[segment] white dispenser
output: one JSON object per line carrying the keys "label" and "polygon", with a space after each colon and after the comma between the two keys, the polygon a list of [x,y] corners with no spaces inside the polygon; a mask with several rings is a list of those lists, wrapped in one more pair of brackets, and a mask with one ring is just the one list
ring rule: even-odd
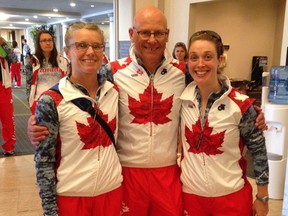
{"label": "white dispenser", "polygon": [[[269,170],[269,188],[268,186],[269,197],[272,199],[283,199],[284,193],[285,178],[287,159],[288,132],[288,105],[284,104],[274,104],[267,100],[268,96],[269,90],[267,86],[262,86],[262,108],[264,112],[266,123],[268,127],[268,131],[264,131],[264,135],[266,140],[266,144],[268,156]],[[270,85],[271,88],[271,82]]]}
{"label": "white dispenser", "polygon": [[268,103],[265,106],[265,111],[264,111],[266,122],[268,126],[268,130],[264,132],[266,140],[266,144],[268,156],[269,170],[269,185],[268,189],[270,198],[275,199],[283,199],[284,192],[285,176],[287,160],[287,154],[288,136],[287,132],[288,124],[288,105],[280,105]]}

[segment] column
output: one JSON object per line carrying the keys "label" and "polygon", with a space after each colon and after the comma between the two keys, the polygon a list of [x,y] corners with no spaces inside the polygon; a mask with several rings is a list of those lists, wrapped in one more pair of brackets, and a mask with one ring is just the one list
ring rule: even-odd
{"label": "column", "polygon": [[118,57],[117,52],[118,54],[118,50],[116,46],[115,28],[115,24],[113,14],[109,14],[108,17],[109,15],[109,29],[110,33],[109,38],[109,53],[110,61],[113,61],[117,59]]}
{"label": "column", "polygon": [[67,23],[61,23],[60,30],[61,28],[61,37],[60,35],[59,40],[61,40],[60,50],[58,50],[62,52],[61,53],[64,57],[68,57],[65,55],[65,53],[63,49],[65,45],[65,34],[68,26]]}

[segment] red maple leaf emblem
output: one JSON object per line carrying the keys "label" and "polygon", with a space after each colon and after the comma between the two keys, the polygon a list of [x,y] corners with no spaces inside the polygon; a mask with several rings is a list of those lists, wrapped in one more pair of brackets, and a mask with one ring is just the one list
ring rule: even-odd
{"label": "red maple leaf emblem", "polygon": [[186,125],[185,130],[185,134],[186,140],[190,147],[188,151],[197,154],[202,152],[206,154],[207,155],[212,155],[221,154],[224,152],[218,149],[218,148],[222,146],[223,141],[226,130],[212,135],[212,132],[213,128],[209,126],[208,120],[206,120],[205,125],[203,129],[201,127],[200,119],[198,119],[196,123],[192,126],[192,132]]}
{"label": "red maple leaf emblem", "polygon": [[145,124],[149,122],[152,122],[157,125],[159,124],[163,124],[168,122],[172,120],[166,116],[171,112],[171,110],[173,103],[173,95],[161,101],[162,97],[162,93],[158,93],[158,92],[154,87],[153,85],[149,84],[149,86],[145,89],[143,94],[139,94],[140,101],[138,101],[132,97],[128,96],[128,100],[130,112],[130,114],[134,116],[135,117],[132,121],[132,123]]}
{"label": "red maple leaf emblem", "polygon": [[[92,117],[91,116],[87,118],[88,124],[88,125],[83,124],[76,121],[76,125],[78,130],[78,135],[80,136],[80,140],[84,143],[84,145],[82,149],[87,149],[96,148],[97,146],[101,146],[105,147],[109,146],[112,142],[107,134],[100,124]],[[108,115],[104,115],[99,109],[98,113],[102,118],[102,119],[106,121],[110,127],[113,132],[115,131],[116,127],[116,118],[112,119],[109,123],[108,120]]]}
{"label": "red maple leaf emblem", "polygon": [[122,69],[128,66],[132,61],[133,60],[129,57],[128,57],[124,60],[122,59],[117,61],[111,62],[110,63],[111,69],[113,74],[115,74],[117,71]]}

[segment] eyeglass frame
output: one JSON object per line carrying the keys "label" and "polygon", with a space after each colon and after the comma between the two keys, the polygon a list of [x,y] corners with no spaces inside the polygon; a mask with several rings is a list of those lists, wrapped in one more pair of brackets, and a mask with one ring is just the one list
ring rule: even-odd
{"label": "eyeglass frame", "polygon": [[[75,42],[69,45],[66,46],[69,48],[73,46],[77,49],[75,50],[86,52],[90,46],[94,52],[104,52],[104,50],[105,46],[103,44],[99,44],[97,42],[97,45],[99,45],[99,48],[101,49],[97,50],[92,46],[95,45],[96,45],[96,43],[93,44],[84,42]],[[79,46],[79,45],[83,44],[87,45],[87,47],[86,48]]]}
{"label": "eyeglass frame", "polygon": [[48,43],[53,43],[54,39],[52,38],[48,39],[43,39],[38,42],[42,43],[45,43],[50,42]]}
{"label": "eyeglass frame", "polygon": [[[135,30],[137,34],[142,38],[140,39],[146,40],[150,39],[150,38],[152,34],[154,38],[157,39],[162,39],[169,34],[169,29],[166,29],[165,33],[164,31],[157,31],[153,32],[146,30],[140,31],[139,32],[137,28],[133,26],[133,30]],[[143,33],[147,33],[145,34],[149,33],[149,37],[148,35],[144,36],[146,35],[143,35]]]}

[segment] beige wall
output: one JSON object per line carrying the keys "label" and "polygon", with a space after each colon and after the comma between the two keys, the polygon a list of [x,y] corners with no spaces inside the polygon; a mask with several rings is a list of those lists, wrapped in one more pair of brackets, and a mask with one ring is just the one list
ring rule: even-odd
{"label": "beige wall", "polygon": [[[198,4],[194,5],[196,14],[195,25],[195,30],[210,29],[214,30],[219,33],[222,37],[224,44],[230,45],[230,49],[227,53],[228,57],[228,63],[225,71],[230,78],[238,78],[250,80],[252,67],[252,56],[268,56],[268,70],[273,65],[279,65],[280,48],[282,41],[283,18],[280,20],[279,18],[283,17],[280,12],[284,13],[281,9],[279,13],[279,4],[284,1],[258,0],[248,0],[234,1],[226,0],[224,1],[220,1]],[[279,57],[274,59],[274,54]]]}
{"label": "beige wall", "polygon": [[[152,5],[157,7],[164,11],[164,6],[167,0],[165,1],[166,0],[134,0],[135,3],[134,12],[136,12],[143,7],[148,5]],[[168,0],[169,1],[171,0]]]}
{"label": "beige wall", "polygon": [[[170,39],[168,46],[171,51],[174,44],[178,41],[188,42],[189,35],[198,30],[209,29],[214,30],[222,36],[224,44],[230,45],[230,49],[227,54],[228,56],[228,63],[225,72],[230,78],[250,80],[252,67],[252,56],[259,55],[263,55],[268,56],[268,71],[272,65],[280,65],[280,60],[285,8],[285,0],[217,0],[191,4],[188,10],[183,6],[176,7],[174,0],[169,0],[166,9],[168,15],[172,13],[171,7],[174,8],[174,16],[168,22],[171,30]],[[181,21],[185,16],[181,14],[186,12],[186,19],[189,19],[189,22]],[[181,29],[178,25],[182,25]]]}

